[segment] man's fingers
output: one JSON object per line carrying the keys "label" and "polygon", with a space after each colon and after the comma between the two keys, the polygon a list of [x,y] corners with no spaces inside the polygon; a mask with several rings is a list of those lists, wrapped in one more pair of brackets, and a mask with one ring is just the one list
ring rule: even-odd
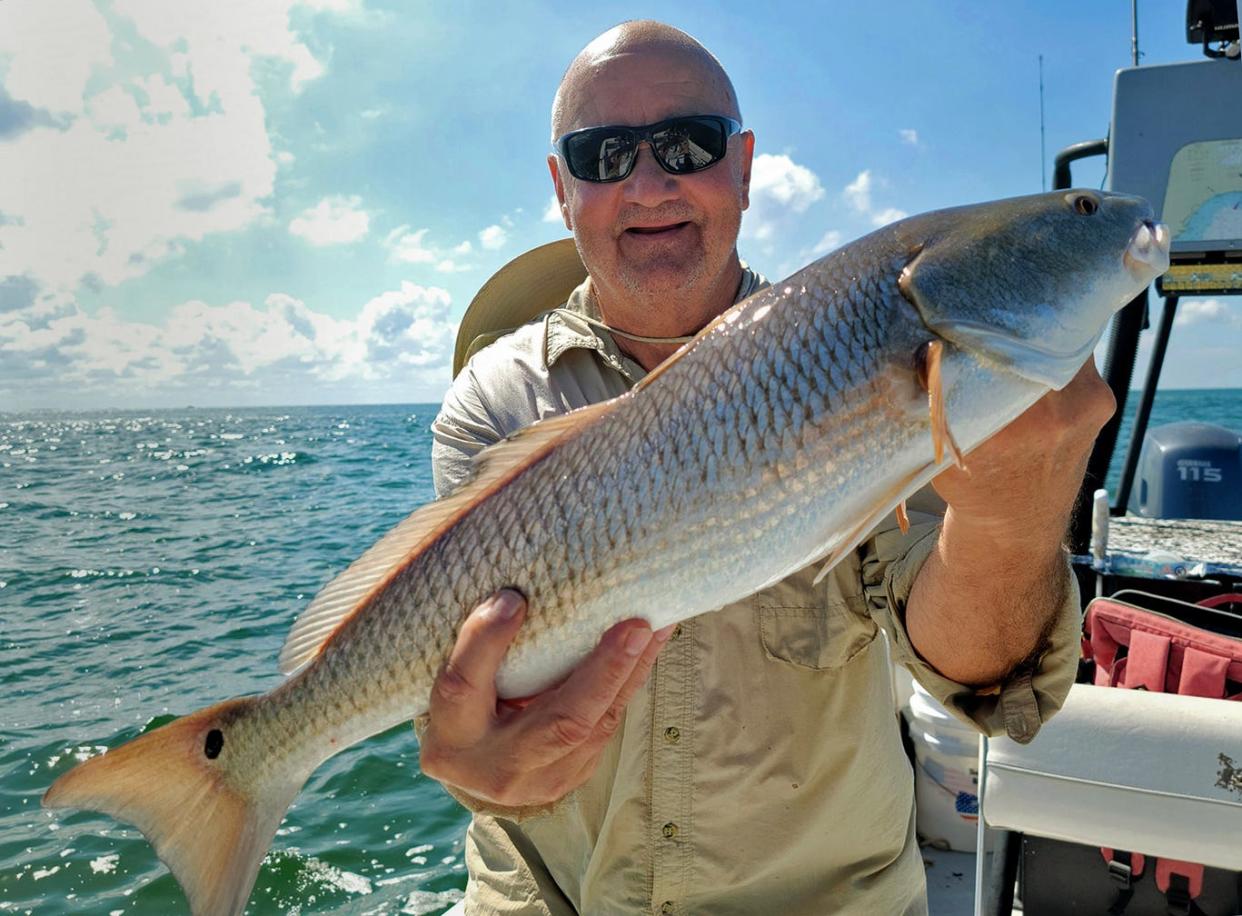
{"label": "man's fingers", "polygon": [[560,687],[540,696],[527,708],[524,726],[530,740],[531,763],[549,763],[563,756],[592,738],[601,719],[609,710],[651,644],[653,632],[644,621],[630,620],[614,626],[604,636],[597,647],[578,666]]}
{"label": "man's fingers", "polygon": [[647,680],[658,656],[674,630],[673,625],[654,632],[653,637],[618,694],[610,711],[620,714]]}
{"label": "man's fingers", "polygon": [[487,729],[495,710],[495,677],[506,652],[521,625],[526,604],[519,592],[503,589],[478,606],[463,623],[457,640],[444,667],[437,677],[430,699],[431,722],[441,735],[453,735],[455,740],[468,744]]}
{"label": "man's fingers", "polygon": [[577,753],[592,756],[597,759],[623,722],[626,708],[649,677],[659,654],[670,637],[674,627],[670,626],[656,632],[626,681],[618,692],[611,705],[598,721],[593,734],[580,747]]}
{"label": "man's fingers", "polygon": [[605,749],[623,722],[626,708],[635,695],[647,680],[658,656],[674,630],[673,625],[654,632],[650,642],[612,704],[600,719],[591,737],[556,765],[564,772],[574,771],[574,775],[567,780],[564,794],[577,788],[588,781],[598,767]]}

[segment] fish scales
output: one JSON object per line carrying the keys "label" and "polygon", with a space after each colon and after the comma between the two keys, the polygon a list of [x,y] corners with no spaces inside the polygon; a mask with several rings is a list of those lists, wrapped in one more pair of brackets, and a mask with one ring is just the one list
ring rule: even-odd
{"label": "fish scales", "polygon": [[[927,332],[895,283],[910,252],[900,251],[881,272],[887,282],[863,285],[856,278],[876,271],[875,264],[838,258],[832,271],[808,287],[787,285],[755,298],[733,317],[739,329],[699,343],[708,351],[698,360],[678,362],[646,397],[634,398],[488,500],[489,513],[468,515],[431,550],[410,563],[335,636],[320,662],[287,685],[304,702],[286,707],[296,717],[298,704],[326,713],[322,695],[335,696],[339,714],[306,717],[311,732],[341,732],[340,741],[386,728],[425,708],[432,680],[465,612],[497,588],[516,585],[531,600],[528,621],[510,653],[516,659],[554,634],[563,641],[566,629],[590,637],[644,606],[626,598],[639,585],[649,595],[677,595],[689,563],[737,585],[726,594],[742,598],[751,584],[735,574],[736,530],[760,536],[802,513],[825,509],[814,496],[856,486],[869,469],[860,458],[873,452],[872,410],[905,440],[926,431],[926,420],[917,409],[920,395],[911,382],[897,417],[883,388],[886,373],[907,362]],[[657,467],[626,459],[632,449],[654,451],[652,443],[630,437],[633,425],[666,442],[689,443],[698,440],[703,391],[728,391],[740,381],[764,404],[779,435],[753,438],[762,445],[752,460],[743,461],[736,444],[748,438],[754,419],[743,396],[717,398],[713,447],[707,454],[682,446]],[[582,552],[565,558],[565,574],[555,580],[531,575],[552,545],[569,546],[577,534],[564,507],[580,504],[579,516],[600,518],[591,568],[584,565]],[[794,339],[800,349],[821,354],[824,386],[811,386],[789,354]],[[805,322],[801,308],[781,308],[788,300],[807,295],[823,304],[821,321]],[[707,462],[717,467],[718,488],[703,492]],[[764,311],[764,334],[749,333],[752,315]],[[580,635],[578,645],[556,651],[570,657],[589,648]],[[673,523],[683,502],[697,504],[679,525]],[[422,649],[412,665],[407,645]],[[764,486],[761,476],[778,481],[778,487]],[[792,461],[804,466],[799,474],[787,467]],[[572,491],[556,484],[579,480]],[[482,559],[464,567],[460,557]],[[816,430],[808,450],[806,429]],[[868,329],[883,327],[885,339]],[[662,420],[645,424],[643,414]],[[366,655],[349,649],[366,645]],[[834,403],[847,408],[834,416]]]}
{"label": "fish scales", "polygon": [[318,763],[352,743],[426,711],[432,685],[468,611],[500,587],[517,587],[528,599],[528,614],[496,678],[502,696],[526,696],[562,678],[614,622],[642,615],[656,628],[736,601],[828,554],[837,560],[884,515],[948,463],[931,457],[936,436],[916,356],[933,339],[944,347],[938,389],[956,438],[967,450],[1010,421],[1049,389],[1066,384],[1089,353],[1106,319],[1167,265],[1168,235],[1141,200],[1071,191],[925,214],[872,233],[734,307],[627,396],[533,428],[480,457],[478,485],[467,484],[462,496],[418,513],[350,568],[290,635],[294,662],[324,634],[324,642],[290,678],[268,694],[210,706],[62,775],[44,799],[51,806],[97,807],[138,825],[177,875],[198,913],[239,914],[283,811]]}

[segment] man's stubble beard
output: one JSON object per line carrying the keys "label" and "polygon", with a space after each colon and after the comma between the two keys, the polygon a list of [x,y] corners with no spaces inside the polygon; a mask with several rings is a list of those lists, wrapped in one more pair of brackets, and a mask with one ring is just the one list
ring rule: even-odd
{"label": "man's stubble beard", "polygon": [[621,258],[616,280],[630,298],[631,304],[646,309],[658,309],[666,315],[671,313],[683,319],[681,333],[694,333],[732,304],[733,289],[729,290],[727,301],[714,304],[709,313],[704,312],[702,298],[710,294],[713,283],[728,269],[735,254],[741,214],[729,226],[710,226],[712,236],[727,239],[716,246],[717,250],[708,250],[707,239],[709,234],[702,225],[696,224],[698,232],[697,247],[685,257],[657,257],[645,265],[628,264]]}

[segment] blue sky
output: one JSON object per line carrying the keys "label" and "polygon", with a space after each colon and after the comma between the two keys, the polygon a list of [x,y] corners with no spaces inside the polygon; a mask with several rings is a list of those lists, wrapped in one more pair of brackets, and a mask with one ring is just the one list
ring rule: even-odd
{"label": "blue sky", "polygon": [[[1048,169],[1056,149],[1107,132],[1112,72],[1130,63],[1130,2],[964,2],[820,3],[706,3],[612,5],[338,0],[5,0],[0,3],[0,409],[437,401],[448,383],[453,334],[465,304],[493,271],[523,250],[567,234],[548,214],[548,108],[563,69],[579,48],[622,16],[662,18],[689,31],[716,53],[734,78],[747,125],[758,134],[752,206],[743,223],[742,256],[775,280],[828,249],[902,214],[1041,189],[1037,54],[1044,54]],[[1166,364],[1166,384],[1179,387],[1242,386],[1242,306],[1232,299],[1188,300]],[[1140,37],[1146,64],[1197,58],[1182,39],[1184,3],[1140,0]],[[1077,172],[1078,184],[1099,185],[1103,168],[1092,164]]]}

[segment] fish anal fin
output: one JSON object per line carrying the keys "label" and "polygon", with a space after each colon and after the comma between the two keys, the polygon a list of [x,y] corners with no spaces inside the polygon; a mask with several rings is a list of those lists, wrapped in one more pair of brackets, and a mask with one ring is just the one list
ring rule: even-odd
{"label": "fish anal fin", "polygon": [[343,624],[398,572],[469,510],[550,453],[556,446],[614,410],[625,395],[540,421],[483,450],[474,459],[471,477],[453,494],[419,508],[392,529],[319,592],[294,623],[282,648],[279,663],[281,672],[290,675],[314,659]]}
{"label": "fish anal fin", "polygon": [[228,723],[259,700],[249,698],[221,703],[162,726],[100,756],[88,760],[61,776],[43,796],[45,808],[76,808],[99,811],[139,828],[182,886],[195,916],[234,916],[243,912],[262,860],[287,809],[308,774],[296,773],[272,775],[266,784],[243,785],[220,764],[228,764],[222,755],[231,750],[226,736],[216,758],[207,759],[204,750],[207,733],[219,725],[228,736]]}

